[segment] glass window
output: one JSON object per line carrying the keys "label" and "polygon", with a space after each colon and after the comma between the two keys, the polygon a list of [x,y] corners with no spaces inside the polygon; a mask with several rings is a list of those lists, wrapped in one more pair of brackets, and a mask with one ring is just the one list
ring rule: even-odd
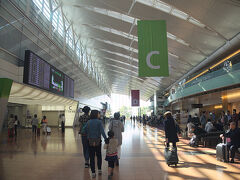
{"label": "glass window", "polygon": [[87,55],[84,51],[83,54],[83,66],[85,70],[87,66]]}
{"label": "glass window", "polygon": [[82,57],[81,52],[81,48],[79,43],[77,43],[76,49],[76,53],[80,60],[80,62]]}
{"label": "glass window", "polygon": [[40,9],[38,10],[42,10],[42,8],[43,0],[33,0],[34,4]]}
{"label": "glass window", "polygon": [[50,12],[49,1],[47,0],[33,0],[34,3],[39,9],[42,13],[47,19],[48,20],[50,20]]}

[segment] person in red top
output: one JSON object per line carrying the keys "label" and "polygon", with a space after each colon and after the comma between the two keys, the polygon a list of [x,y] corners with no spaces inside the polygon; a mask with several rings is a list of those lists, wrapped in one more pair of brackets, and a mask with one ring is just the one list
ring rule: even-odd
{"label": "person in red top", "polygon": [[43,129],[43,133],[46,133],[47,125],[47,121],[48,123],[46,116],[43,116],[42,123],[41,121]]}

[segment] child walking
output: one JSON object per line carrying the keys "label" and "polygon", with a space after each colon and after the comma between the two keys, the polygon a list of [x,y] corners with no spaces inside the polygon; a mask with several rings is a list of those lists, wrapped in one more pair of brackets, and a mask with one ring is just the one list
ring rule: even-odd
{"label": "child walking", "polygon": [[108,138],[105,142],[104,149],[106,149],[106,156],[105,160],[108,161],[108,180],[111,180],[113,175],[114,164],[118,159],[118,155],[116,154],[118,154],[117,150],[118,146],[118,140],[114,138],[114,132],[110,130],[108,133]]}

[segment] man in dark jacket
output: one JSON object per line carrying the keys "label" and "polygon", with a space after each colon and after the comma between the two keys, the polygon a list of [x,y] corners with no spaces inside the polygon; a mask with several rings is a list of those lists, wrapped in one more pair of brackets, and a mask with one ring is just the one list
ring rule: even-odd
{"label": "man in dark jacket", "polygon": [[230,162],[233,163],[234,163],[234,159],[236,151],[238,151],[238,149],[240,146],[240,129],[236,127],[236,122],[234,121],[233,120],[230,124],[230,128],[225,134],[221,134],[220,137],[223,138],[230,138],[230,141],[227,140],[227,143],[228,151],[230,151],[230,158],[231,158]]}
{"label": "man in dark jacket", "polygon": [[170,141],[172,143],[174,148],[176,148],[176,142],[180,142],[179,141],[177,133],[177,129],[175,121],[172,116],[170,111],[168,111],[163,115],[165,116],[164,125],[165,135],[167,146],[168,148],[169,146]]}

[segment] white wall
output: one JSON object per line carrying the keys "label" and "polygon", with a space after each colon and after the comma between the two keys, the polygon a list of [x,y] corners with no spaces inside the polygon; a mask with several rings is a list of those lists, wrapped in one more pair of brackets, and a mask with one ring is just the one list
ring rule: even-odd
{"label": "white wall", "polygon": [[23,81],[23,67],[19,67],[15,65],[4,60],[0,59],[0,78],[7,78],[11,79],[16,82],[22,83]]}
{"label": "white wall", "polygon": [[42,115],[44,116],[44,114],[47,118],[49,127],[50,126],[59,126],[59,115],[65,112],[61,111],[63,112],[59,111],[42,111]]}

